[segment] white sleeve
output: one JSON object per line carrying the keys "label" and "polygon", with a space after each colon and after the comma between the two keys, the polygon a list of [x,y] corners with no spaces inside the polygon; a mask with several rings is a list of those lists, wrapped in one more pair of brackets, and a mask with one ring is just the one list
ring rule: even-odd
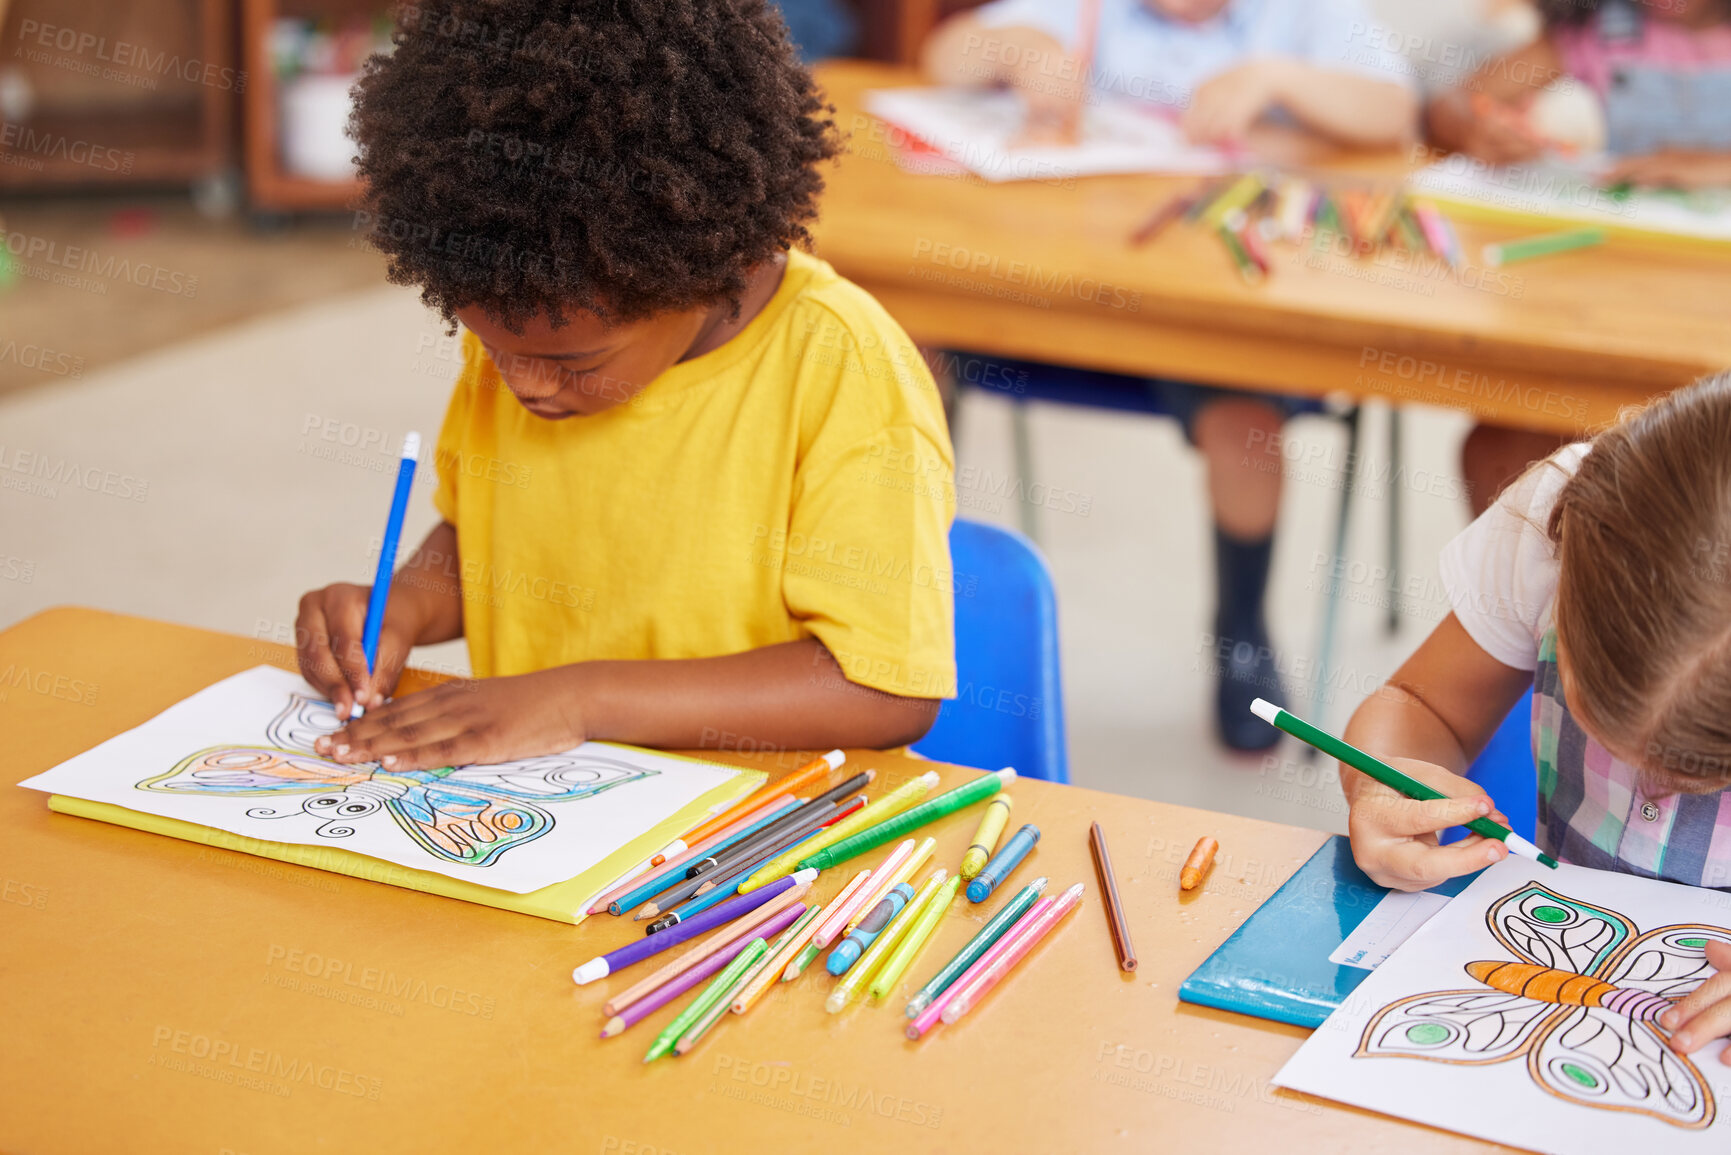
{"label": "white sleeve", "polygon": [[1081,13],[1079,0],[994,0],[973,10],[972,14],[983,26],[997,28],[1017,26],[1034,28],[1046,33],[1070,48],[1078,35]]}
{"label": "white sleeve", "polygon": [[1440,556],[1441,578],[1456,616],[1469,635],[1494,659],[1516,669],[1535,670],[1541,641],[1550,624],[1560,569],[1545,528],[1559,492],[1591,446],[1582,443],[1568,446],[1510,486],[1493,505],[1448,544]]}
{"label": "white sleeve", "polygon": [[1399,38],[1375,20],[1363,0],[1306,0],[1303,26],[1304,50],[1298,54],[1306,62],[1325,69],[1356,74],[1415,88],[1413,68],[1399,48]]}

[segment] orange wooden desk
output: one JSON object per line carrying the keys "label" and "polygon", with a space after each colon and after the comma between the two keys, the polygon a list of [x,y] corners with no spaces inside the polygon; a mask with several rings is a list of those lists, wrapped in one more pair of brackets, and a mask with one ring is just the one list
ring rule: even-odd
{"label": "orange wooden desk", "polygon": [[[695,1155],[723,1152],[1137,1152],[1398,1151],[1406,1155],[1488,1149],[1464,1139],[1271,1089],[1268,1079],[1304,1037],[1303,1030],[1176,1003],[1177,984],[1321,842],[1316,832],[1031,781],[1016,783],[1016,822],[1038,822],[1045,837],[1013,882],[1040,874],[1089,886],[1086,903],[978,1012],[916,1045],[901,1035],[905,998],[979,925],[979,908],[959,904],[894,1003],[827,1016],[821,1006],[829,985],[812,975],[775,990],[745,1018],[728,1017],[691,1056],[644,1067],[641,1056],[673,1007],[607,1043],[597,1038],[605,996],[640,977],[633,971],[578,989],[572,966],[631,937],[634,928],[603,916],[577,928],[51,813],[38,792],[8,787],[0,799],[0,1022],[0,1149],[9,1152],[534,1152]],[[264,661],[290,664],[284,646],[87,610],[49,610],[0,634],[0,725],[6,782],[16,782],[135,724],[212,681]],[[1085,843],[1092,819],[1107,828],[1142,964],[1133,977],[1117,970]],[[1176,864],[1201,833],[1218,836],[1224,849],[1205,888],[1180,902]],[[939,864],[958,862],[978,819],[973,811],[935,824]],[[929,763],[858,751],[849,765],[876,766],[890,785]],[[846,880],[837,870],[819,882],[825,898]]]}
{"label": "orange wooden desk", "polygon": [[[1145,249],[1128,248],[1127,238],[1154,208],[1195,180],[1147,175],[1085,178],[1065,184],[1026,182],[991,185],[976,178],[910,174],[897,168],[883,124],[863,112],[864,91],[919,82],[916,72],[886,65],[849,62],[825,65],[817,73],[851,142],[849,153],[828,176],[818,230],[818,253],[877,297],[919,342],[952,349],[1308,395],[1337,391],[1455,407],[1506,424],[1567,432],[1613,419],[1619,407],[1731,365],[1731,334],[1723,304],[1731,275],[1725,247],[1615,239],[1601,249],[1492,270],[1479,267],[1483,243],[1543,231],[1530,225],[1455,222],[1470,262],[1459,277],[1431,265],[1425,271],[1274,245],[1275,274],[1260,287],[1242,284],[1216,238],[1199,228],[1174,227]],[[1325,162],[1319,167],[1396,177],[1410,166],[1400,156],[1360,154]]]}

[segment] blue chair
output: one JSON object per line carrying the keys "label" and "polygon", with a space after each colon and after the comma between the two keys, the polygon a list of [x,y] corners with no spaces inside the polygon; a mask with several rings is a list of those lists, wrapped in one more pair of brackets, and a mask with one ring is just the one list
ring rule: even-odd
{"label": "blue chair", "polygon": [[[1467,771],[1467,777],[1482,787],[1509,820],[1511,830],[1529,839],[1535,837],[1537,782],[1532,746],[1531,722],[1533,697],[1530,687],[1496,731],[1485,748]],[[1456,827],[1444,832],[1439,841],[1452,842],[1466,835],[1465,828]]]}
{"label": "blue chair", "polygon": [[1019,533],[976,522],[957,519],[950,534],[955,593],[955,646],[958,669],[958,697],[945,701],[930,732],[912,748],[916,753],[934,760],[992,769],[1011,765],[1023,776],[1061,783],[1069,782],[1059,657],[1055,594],[1046,563],[1032,543]]}

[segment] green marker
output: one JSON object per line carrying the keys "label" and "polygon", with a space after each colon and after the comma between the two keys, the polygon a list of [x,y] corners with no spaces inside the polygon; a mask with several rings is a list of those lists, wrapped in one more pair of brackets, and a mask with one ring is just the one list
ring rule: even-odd
{"label": "green marker", "polygon": [[752,940],[728,965],[658,1036],[645,1056],[645,1063],[653,1062],[670,1052],[683,1035],[717,1002],[731,993],[738,981],[768,950],[767,942],[760,936]]}
{"label": "green marker", "polygon": [[[1417,800],[1438,800],[1450,797],[1403,772],[1259,697],[1252,703],[1251,710],[1255,715],[1291,735],[1399,792]],[[1503,841],[1509,852],[1534,860],[1553,869],[1558,867],[1557,861],[1540,850],[1535,844],[1488,818],[1477,818],[1465,824],[1468,829],[1487,838]]]}
{"label": "green marker", "polygon": [[1485,246],[1483,253],[1486,265],[1494,267],[1534,258],[1602,245],[1607,236],[1602,228],[1581,228]]}
{"label": "green marker", "polygon": [[1040,897],[1048,884],[1047,877],[1039,877],[1027,885],[999,910],[953,958],[917,992],[906,1008],[907,1017],[912,1019],[920,1014],[986,952]]}
{"label": "green marker", "polygon": [[817,851],[798,862],[799,869],[825,869],[901,837],[907,832],[974,803],[994,796],[1016,778],[1016,771],[1009,767],[983,776],[928,800],[878,824],[864,829]]}

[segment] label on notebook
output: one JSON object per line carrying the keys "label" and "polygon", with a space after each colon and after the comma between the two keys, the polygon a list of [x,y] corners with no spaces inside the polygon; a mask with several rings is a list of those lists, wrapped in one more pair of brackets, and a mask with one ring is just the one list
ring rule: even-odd
{"label": "label on notebook", "polygon": [[1407,892],[1392,891],[1385,895],[1364,919],[1328,957],[1332,963],[1373,971],[1421,927],[1450,901],[1450,895],[1433,891]]}

